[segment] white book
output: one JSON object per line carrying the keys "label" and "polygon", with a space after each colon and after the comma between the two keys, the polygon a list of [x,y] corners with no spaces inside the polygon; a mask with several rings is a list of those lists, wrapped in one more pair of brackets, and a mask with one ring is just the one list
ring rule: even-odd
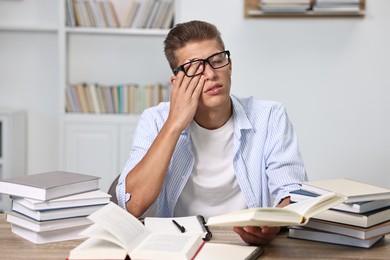
{"label": "white book", "polygon": [[326,194],[334,192],[343,196],[347,197],[345,203],[349,203],[365,201],[380,200],[390,199],[390,190],[385,188],[349,179],[341,178],[336,179],[328,179],[324,180],[312,181],[302,183],[301,189],[318,194]]}
{"label": "white book", "polygon": [[211,226],[224,226],[228,227],[241,226],[279,226],[300,225],[304,225],[312,217],[338,204],[343,202],[345,198],[334,193],[320,196],[297,203],[291,204],[283,208],[253,208],[237,211],[222,215],[210,217],[208,220],[206,225]]}
{"label": "white book", "polygon": [[42,221],[60,219],[76,217],[87,216],[91,214],[104,206],[105,205],[95,205],[78,207],[64,208],[60,209],[42,210],[32,210],[14,201],[13,200],[12,206],[12,210],[34,219],[38,221]]}
{"label": "white book", "polygon": [[11,231],[15,234],[27,240],[36,244],[40,244],[57,242],[85,238],[85,236],[79,234],[89,226],[80,226],[62,229],[41,232],[37,232],[12,224],[11,227]]}
{"label": "white book", "polygon": [[6,212],[6,221],[10,223],[29,230],[36,232],[41,232],[55,230],[68,228],[82,226],[91,225],[93,222],[86,217],[78,217],[46,221],[38,221],[18,213],[14,211]]}
{"label": "white book", "polygon": [[368,248],[372,247],[377,242],[384,238],[384,236],[380,236],[370,239],[365,240],[346,236],[338,234],[326,232],[300,227],[296,227],[292,228],[289,228],[289,238],[295,238],[320,242],[324,242],[333,244],[337,244],[357,247]]}
{"label": "white book", "polygon": [[12,178],[0,180],[0,193],[40,200],[48,200],[63,197],[88,191],[97,190],[99,187],[99,181],[100,177],[76,173],[60,171],[54,171],[52,172],[48,172]]}
{"label": "white book", "polygon": [[323,231],[344,235],[361,239],[370,239],[379,236],[385,235],[390,233],[390,221],[389,221],[367,228],[343,224],[335,222],[318,220],[316,219],[311,219],[305,226],[305,227]]}
{"label": "white book", "polygon": [[15,196],[11,196],[11,199],[20,204],[32,210],[41,210],[56,209],[74,207],[86,206],[95,205],[106,204],[110,202],[111,195],[108,194],[100,190],[96,190],[94,191],[86,192],[68,196],[56,199],[50,200],[45,201]]}

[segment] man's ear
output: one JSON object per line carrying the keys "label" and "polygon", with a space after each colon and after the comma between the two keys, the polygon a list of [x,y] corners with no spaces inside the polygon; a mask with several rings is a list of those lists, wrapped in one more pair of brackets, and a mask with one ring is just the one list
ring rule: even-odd
{"label": "man's ear", "polygon": [[171,76],[170,81],[172,85],[173,85],[176,79],[176,76]]}

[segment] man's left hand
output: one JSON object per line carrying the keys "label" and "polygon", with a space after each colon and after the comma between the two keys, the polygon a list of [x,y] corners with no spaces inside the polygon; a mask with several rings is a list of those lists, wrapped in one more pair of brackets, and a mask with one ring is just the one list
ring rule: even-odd
{"label": "man's left hand", "polygon": [[274,239],[279,232],[280,231],[280,227],[259,227],[249,226],[247,227],[234,227],[233,229],[239,236],[240,234],[241,239],[245,242],[252,245],[262,245],[267,244]]}

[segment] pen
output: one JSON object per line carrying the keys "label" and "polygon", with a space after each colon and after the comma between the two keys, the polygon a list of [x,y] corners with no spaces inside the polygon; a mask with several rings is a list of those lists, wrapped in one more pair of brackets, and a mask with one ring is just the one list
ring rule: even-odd
{"label": "pen", "polygon": [[185,231],[185,227],[179,224],[177,221],[173,220],[172,221],[175,225],[181,232],[182,233],[186,232]]}

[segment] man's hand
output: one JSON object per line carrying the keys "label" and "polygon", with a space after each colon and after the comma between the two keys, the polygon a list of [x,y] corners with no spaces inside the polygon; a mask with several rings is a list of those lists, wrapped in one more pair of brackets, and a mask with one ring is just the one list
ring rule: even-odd
{"label": "man's hand", "polygon": [[[174,76],[170,79],[173,85],[170,100],[170,111],[167,122],[169,122],[174,125],[181,130],[184,130],[189,124],[192,120],[196,112],[198,105],[199,99],[201,95],[205,81],[202,74],[194,77],[189,77],[185,76],[184,72],[180,71],[177,76]],[[192,66],[189,68],[189,72],[192,73],[203,70],[202,63],[198,66]]]}
{"label": "man's hand", "polygon": [[[233,230],[241,237],[243,241],[249,244],[256,245],[263,245],[268,243],[272,241],[277,235],[280,231],[280,227],[257,227],[249,226],[244,228],[240,227],[234,227]],[[290,197],[285,197],[278,205],[278,207],[284,207],[290,204]]]}
{"label": "man's hand", "polygon": [[262,245],[267,244],[275,238],[278,233],[279,233],[280,229],[279,227],[257,227],[250,226],[246,227],[234,227],[233,229],[239,236],[240,234],[241,239],[245,242],[252,245]]}

